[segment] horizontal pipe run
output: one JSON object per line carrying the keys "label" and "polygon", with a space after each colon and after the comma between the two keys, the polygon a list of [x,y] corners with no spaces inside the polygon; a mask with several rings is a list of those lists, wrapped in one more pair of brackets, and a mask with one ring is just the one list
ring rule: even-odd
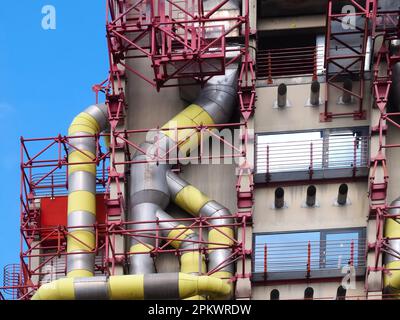
{"label": "horizontal pipe run", "polygon": [[161,273],[163,274],[133,275],[128,275],[104,277],[104,276],[85,278],[64,278],[42,285],[33,296],[32,300],[132,300],[155,299],[183,299],[199,295],[227,295],[230,291],[230,286],[227,281],[208,276],[196,276],[183,273]]}

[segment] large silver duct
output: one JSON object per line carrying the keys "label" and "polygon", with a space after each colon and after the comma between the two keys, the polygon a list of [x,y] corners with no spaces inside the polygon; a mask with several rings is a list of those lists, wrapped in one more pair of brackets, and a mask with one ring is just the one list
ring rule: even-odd
{"label": "large silver duct", "polygon": [[[169,203],[170,195],[166,178],[169,169],[171,165],[167,163],[163,163],[148,162],[146,163],[135,163],[131,165],[130,195],[129,214],[128,220],[134,222],[131,226],[139,237],[130,237],[130,253],[138,252],[149,251],[155,246],[155,231],[139,231],[144,229],[151,230],[157,229],[155,223],[157,216],[157,212],[162,212]],[[215,124],[220,123],[228,122],[232,115],[236,99],[237,73],[237,68],[233,69],[227,69],[225,76],[217,76],[211,79],[206,85],[194,103],[209,115]],[[144,161],[158,153],[165,153],[172,147],[176,145],[176,142],[168,136],[162,130],[149,135],[146,141],[139,146],[147,153],[137,152],[134,156],[133,161]],[[132,254],[130,257],[130,274],[138,274],[155,273],[155,268],[154,263],[150,253],[146,254]],[[139,223],[148,221],[148,223]]]}

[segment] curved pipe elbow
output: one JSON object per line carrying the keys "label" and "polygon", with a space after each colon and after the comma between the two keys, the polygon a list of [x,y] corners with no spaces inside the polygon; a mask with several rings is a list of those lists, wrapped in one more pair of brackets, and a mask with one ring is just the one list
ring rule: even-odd
{"label": "curved pipe elbow", "polygon": [[62,278],[43,285],[39,288],[33,296],[31,300],[75,300],[74,287],[74,278]]}

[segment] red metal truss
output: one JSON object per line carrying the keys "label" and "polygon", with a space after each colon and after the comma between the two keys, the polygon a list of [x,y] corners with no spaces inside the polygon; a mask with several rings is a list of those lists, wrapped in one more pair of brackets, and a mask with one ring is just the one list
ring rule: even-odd
{"label": "red metal truss", "polygon": [[[18,270],[7,273],[9,278],[14,279],[11,286],[9,281],[4,281],[5,288],[2,289],[13,298],[24,299],[29,298],[33,290],[40,286],[38,280],[42,272],[40,266],[65,253],[67,229],[66,231],[66,195],[68,191],[68,166],[80,164],[96,164],[98,173],[96,181],[99,194],[104,193],[107,180],[107,170],[109,156],[109,152],[103,152],[100,142],[103,135],[89,136],[94,139],[96,147],[95,157],[86,162],[72,164],[68,163],[68,149],[86,154],[84,150],[80,150],[70,143],[75,139],[88,136],[77,136],[71,137],[59,135],[55,137],[27,139],[21,138],[20,156],[21,160],[20,215],[20,262]],[[44,260],[38,266],[31,263],[35,257]],[[14,280],[18,277],[19,281],[17,286]]]}
{"label": "red metal truss", "polygon": [[[182,85],[170,80],[177,79],[189,79],[188,84],[204,84],[211,76],[224,74],[226,66],[238,60],[246,52],[241,45],[229,46],[226,41],[228,35],[238,38],[249,37],[249,28],[245,27],[243,36],[242,31],[243,25],[248,25],[248,0],[246,0],[247,8],[244,15],[240,15],[240,9],[230,15],[221,16],[217,13],[233,2],[229,0],[217,1],[213,7],[205,8],[204,0],[167,0],[163,1],[143,0],[107,0],[107,31],[111,68],[111,72],[117,72],[122,65],[126,70],[137,75],[157,88]],[[135,59],[146,59],[148,67],[152,69],[153,75],[151,79],[135,66]],[[230,58],[226,61],[227,52]]]}
{"label": "red metal truss", "polygon": [[[225,232],[217,228],[222,227],[227,227],[234,228],[241,227],[241,238],[244,239],[245,235],[246,217],[232,216],[220,217],[216,218],[208,217],[182,218],[167,220],[133,222],[129,221],[107,221],[107,227],[108,227],[106,240],[107,258],[110,274],[114,274],[116,266],[121,264],[124,261],[128,261],[130,255],[135,254],[145,254],[150,252],[146,250],[141,252],[124,252],[118,251],[116,244],[116,238],[122,236],[136,239],[146,247],[149,247],[140,239],[145,238],[155,238],[156,244],[154,248],[149,248],[151,255],[155,258],[161,254],[172,253],[177,256],[181,256],[183,253],[196,251],[202,254],[207,255],[209,251],[209,246],[213,245],[212,250],[225,249],[231,249],[231,255],[212,270],[208,270],[207,275],[211,275],[228,265],[235,262],[239,263],[242,262],[242,270],[240,274],[236,274],[231,280],[234,281],[239,277],[243,277],[246,275],[245,262],[245,255],[249,253],[245,249],[244,243],[228,236]],[[204,233],[213,229],[215,229],[226,237],[233,243],[229,246],[223,243],[210,242],[204,238]],[[169,245],[176,240],[183,242],[188,242],[198,245],[198,249],[175,249]],[[183,240],[179,238],[188,230],[192,230],[198,233],[200,239],[196,240]],[[160,224],[164,222],[177,222],[181,226],[177,228],[161,228]],[[133,227],[139,225],[144,225],[156,222],[156,228],[135,230]],[[160,234],[166,231],[168,232],[174,230],[180,230],[175,237],[164,237]],[[217,220],[231,218],[232,223],[218,225],[216,229],[214,224]]]}
{"label": "red metal truss", "polygon": [[[245,146],[248,140],[247,122],[254,112],[256,97],[254,63],[249,51],[250,44],[249,0],[242,2],[243,14],[238,13],[221,17],[217,12],[231,4],[230,0],[217,1],[214,7],[205,10],[203,0],[167,0],[163,1],[143,0],[107,0],[107,32],[110,68],[110,75],[106,101],[109,107],[109,118],[111,126],[111,135],[121,139],[112,139],[111,146],[112,159],[115,159],[115,154],[125,148],[126,154],[125,159],[129,162],[130,156],[127,139],[121,138],[122,133],[116,132],[117,125],[123,124],[126,105],[123,83],[125,72],[133,73],[150,83],[158,90],[162,87],[197,84],[204,85],[212,76],[224,74],[227,66],[236,62],[241,63],[238,79],[238,93],[239,109],[244,120],[242,141]],[[136,59],[142,59],[142,64],[152,68],[153,79],[149,79],[143,72],[139,71],[135,65]],[[238,200],[245,197],[248,204],[252,204],[252,189],[244,191],[238,190]],[[123,175],[116,173],[113,161],[110,171],[110,182],[124,179]],[[121,200],[112,200],[115,207],[122,207]],[[238,42],[230,45],[225,38],[229,38]],[[206,127],[198,130],[208,130]],[[175,81],[183,78],[182,82]],[[209,32],[212,27],[214,32]],[[246,175],[252,176],[252,172]],[[238,184],[241,178],[239,174]]]}
{"label": "red metal truss", "polygon": [[[326,78],[325,109],[320,115],[320,121],[330,121],[335,117],[341,117],[352,116],[355,120],[365,119],[365,110],[363,110],[364,84],[364,72],[368,38],[371,33],[370,22],[371,14],[375,9],[375,0],[348,0],[344,1],[334,0],[330,0],[328,3],[326,28],[325,59]],[[334,88],[348,93],[358,106],[357,109],[349,112],[335,113],[329,111],[329,104],[333,102],[330,98],[330,91]],[[343,79],[347,79],[359,82],[358,89],[349,90],[342,87]],[[342,9],[346,6],[354,8],[354,12],[342,12]],[[346,28],[342,28],[343,24]]]}
{"label": "red metal truss", "polygon": [[[233,129],[244,128],[245,123],[229,123],[225,124],[204,125],[194,126],[184,126],[173,128],[147,129],[136,129],[119,131],[115,130],[113,135],[114,142],[118,140],[126,155],[124,161],[118,160],[115,154],[111,153],[111,161],[115,166],[122,165],[128,165],[136,163],[161,163],[178,164],[185,161],[195,161],[198,163],[206,163],[215,159],[221,159],[221,162],[228,158],[232,159],[246,156],[246,147],[240,147],[237,142],[229,139],[218,134],[218,129],[232,128]],[[145,160],[132,160],[132,153],[147,154],[135,141],[135,137],[139,137],[143,134],[148,134],[156,132],[155,141],[155,147]],[[175,136],[176,144],[165,150],[157,145],[157,141],[161,138],[160,134],[167,131]],[[195,139],[200,146],[198,151],[194,150],[189,154],[183,153],[178,149],[191,139]],[[205,142],[211,138],[224,148],[224,152],[218,153],[205,148]],[[190,134],[180,139],[178,137],[182,136],[180,132],[186,132],[190,128]],[[235,138],[233,132],[231,138]]]}
{"label": "red metal truss", "polygon": [[[371,128],[371,133],[378,136],[378,147],[374,154],[372,154],[369,192],[370,202],[370,219],[376,219],[376,241],[368,244],[369,250],[373,250],[374,254],[374,261],[372,265],[368,266],[366,277],[366,290],[368,295],[368,278],[371,273],[378,272],[387,273],[395,269],[389,269],[380,265],[382,254],[388,254],[400,259],[400,253],[389,245],[389,238],[384,237],[384,227],[386,219],[399,219],[400,215],[390,215],[388,211],[396,207],[388,206],[387,192],[389,180],[389,174],[387,164],[387,159],[384,150],[386,149],[400,147],[400,144],[386,144],[385,139],[388,121],[394,129],[400,129],[400,125],[396,119],[400,114],[387,112],[388,97],[392,83],[392,67],[396,62],[400,61],[400,56],[390,55],[388,47],[389,41],[399,39],[400,31],[399,19],[400,15],[400,11],[380,11],[376,8],[373,14],[373,25],[375,38],[379,37],[383,37],[382,46],[378,52],[373,71],[373,81],[372,92],[375,99],[376,108],[380,111],[380,116],[376,125]],[[378,167],[382,167],[383,177],[383,182],[375,182]]]}

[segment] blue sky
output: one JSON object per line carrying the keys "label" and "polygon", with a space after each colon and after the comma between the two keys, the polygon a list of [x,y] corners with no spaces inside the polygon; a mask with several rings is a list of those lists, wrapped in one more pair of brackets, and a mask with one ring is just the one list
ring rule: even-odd
{"label": "blue sky", "polygon": [[[0,12],[0,109],[1,132],[0,169],[2,181],[0,189],[0,219],[1,223],[0,236],[0,279],[2,279],[2,268],[5,264],[18,262],[19,256],[19,193],[20,181],[19,158],[19,137],[40,137],[55,136],[59,133],[66,134],[68,126],[74,116],[94,101],[94,94],[91,89],[92,85],[100,82],[107,77],[108,69],[107,51],[105,35],[105,0],[87,0],[83,1],[73,0],[22,0],[20,1],[8,1],[2,5]],[[43,30],[42,25],[42,7],[46,5],[53,5],[56,10],[56,30]]]}

